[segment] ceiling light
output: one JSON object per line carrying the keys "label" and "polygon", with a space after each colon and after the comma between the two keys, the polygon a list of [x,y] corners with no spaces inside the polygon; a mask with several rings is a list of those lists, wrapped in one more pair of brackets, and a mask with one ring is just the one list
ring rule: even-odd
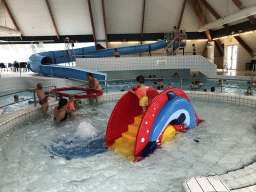
{"label": "ceiling light", "polygon": [[199,41],[208,41],[208,39],[198,39],[200,40],[196,40]]}
{"label": "ceiling light", "polygon": [[138,41],[130,41],[127,43],[141,43]]}
{"label": "ceiling light", "polygon": [[220,37],[223,38],[227,38],[229,36],[222,36],[224,37]]}
{"label": "ceiling light", "polygon": [[212,40],[218,40],[220,38],[215,38]]}
{"label": "ceiling light", "polygon": [[241,34],[233,34],[232,36],[234,37],[235,36],[239,36]]}
{"label": "ceiling light", "polygon": [[249,31],[249,32],[242,33],[244,34],[248,34],[253,33],[253,31]]}
{"label": "ceiling light", "polygon": [[123,42],[111,42],[109,43],[116,44],[121,43]]}

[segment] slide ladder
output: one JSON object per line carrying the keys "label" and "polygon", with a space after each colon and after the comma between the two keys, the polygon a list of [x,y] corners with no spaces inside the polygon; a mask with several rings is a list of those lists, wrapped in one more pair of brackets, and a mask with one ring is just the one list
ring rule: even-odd
{"label": "slide ladder", "polygon": [[135,143],[137,135],[138,130],[142,119],[143,115],[139,115],[139,116],[134,117],[134,121],[132,124],[128,125],[128,131],[123,133],[122,132],[122,137],[118,138],[115,142],[111,147],[112,150],[119,154],[123,156],[127,159],[133,161],[134,159],[134,153]]}
{"label": "slide ladder", "polygon": [[[185,34],[180,34],[175,37],[174,38],[172,41],[170,41],[166,48],[166,52],[170,55],[175,55],[178,50],[183,49],[187,46],[186,45],[187,35]],[[171,52],[167,49],[170,48],[173,50]]]}

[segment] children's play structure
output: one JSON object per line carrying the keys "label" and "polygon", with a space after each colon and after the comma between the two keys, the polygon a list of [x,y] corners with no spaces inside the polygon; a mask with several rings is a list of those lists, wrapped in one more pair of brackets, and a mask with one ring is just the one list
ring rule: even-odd
{"label": "children's play structure", "polygon": [[147,90],[147,95],[149,99],[149,104],[147,110],[144,115],[141,115],[142,111],[141,107],[139,105],[139,101],[138,97],[130,92],[127,92],[117,103],[110,117],[107,129],[105,142],[107,147],[124,156],[129,160],[136,161],[146,157],[160,147],[163,142],[173,139],[177,133],[184,132],[188,129],[191,129],[203,122],[198,117],[187,95],[182,91],[176,88],[165,90],[159,94],[156,90],[151,87]]}

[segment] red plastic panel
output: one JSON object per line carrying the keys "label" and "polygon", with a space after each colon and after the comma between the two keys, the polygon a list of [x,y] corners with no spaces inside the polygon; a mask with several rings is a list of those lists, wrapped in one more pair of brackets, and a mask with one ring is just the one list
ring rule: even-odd
{"label": "red plastic panel", "polygon": [[67,97],[71,94],[63,93],[60,91],[71,90],[79,90],[87,92],[87,94],[81,95],[76,95],[74,94],[75,99],[84,98],[91,98],[95,97],[100,96],[103,94],[103,91],[92,89],[77,87],[67,87],[63,88],[53,89],[49,92],[52,93],[54,93],[58,95],[59,95],[60,98]]}
{"label": "red plastic panel", "polygon": [[[109,120],[107,129],[106,134],[105,143],[106,141],[106,147],[108,147],[112,145],[116,139],[117,139],[123,135],[121,134],[127,131],[128,131],[128,125],[133,123],[134,121],[134,117],[141,115],[142,111],[142,109],[139,105],[139,100],[136,95],[132,94],[131,92],[127,92],[118,102],[115,107],[113,111]],[[150,87],[147,91],[147,95],[149,99],[149,105],[152,101],[154,97],[155,98],[159,93],[154,89]]]}
{"label": "red plastic panel", "polygon": [[[161,94],[160,94],[154,99],[144,115],[142,120],[138,131],[135,145],[134,156],[137,157],[138,157],[147,144],[148,143],[151,131],[152,128],[155,120],[158,114],[161,109],[165,104],[168,100],[166,93],[171,91],[175,93],[178,96],[188,100],[189,101],[190,101],[187,95],[181,90],[174,88],[163,91]],[[196,114],[197,119],[198,121],[198,118]]]}

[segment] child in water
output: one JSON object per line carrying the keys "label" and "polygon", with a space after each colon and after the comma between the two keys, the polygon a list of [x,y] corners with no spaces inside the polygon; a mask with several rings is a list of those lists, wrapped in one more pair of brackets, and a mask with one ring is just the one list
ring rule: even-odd
{"label": "child in water", "polygon": [[75,99],[74,101],[74,105],[75,109],[79,109],[81,106],[82,101],[78,99]]}
{"label": "child in water", "polygon": [[47,118],[48,116],[48,96],[46,96],[44,91],[43,89],[43,85],[40,83],[38,83],[37,86],[37,88],[32,90],[33,89],[26,89],[31,92],[36,92],[39,99],[39,104],[41,105],[41,109],[43,113]]}
{"label": "child in water", "polygon": [[148,106],[148,98],[146,94],[146,86],[144,84],[144,77],[142,76],[138,76],[136,79],[138,87],[136,91],[130,90],[130,92],[136,95],[139,99],[139,104],[142,108],[143,112],[143,115],[146,111],[146,107]]}
{"label": "child in water", "polygon": [[251,89],[251,87],[248,87],[247,92],[248,97],[249,96],[253,95]]}
{"label": "child in water", "polygon": [[69,113],[72,117],[74,110],[75,112],[74,103],[75,98],[73,94],[70,94],[69,96],[69,100],[67,104],[67,109],[68,115]]}

